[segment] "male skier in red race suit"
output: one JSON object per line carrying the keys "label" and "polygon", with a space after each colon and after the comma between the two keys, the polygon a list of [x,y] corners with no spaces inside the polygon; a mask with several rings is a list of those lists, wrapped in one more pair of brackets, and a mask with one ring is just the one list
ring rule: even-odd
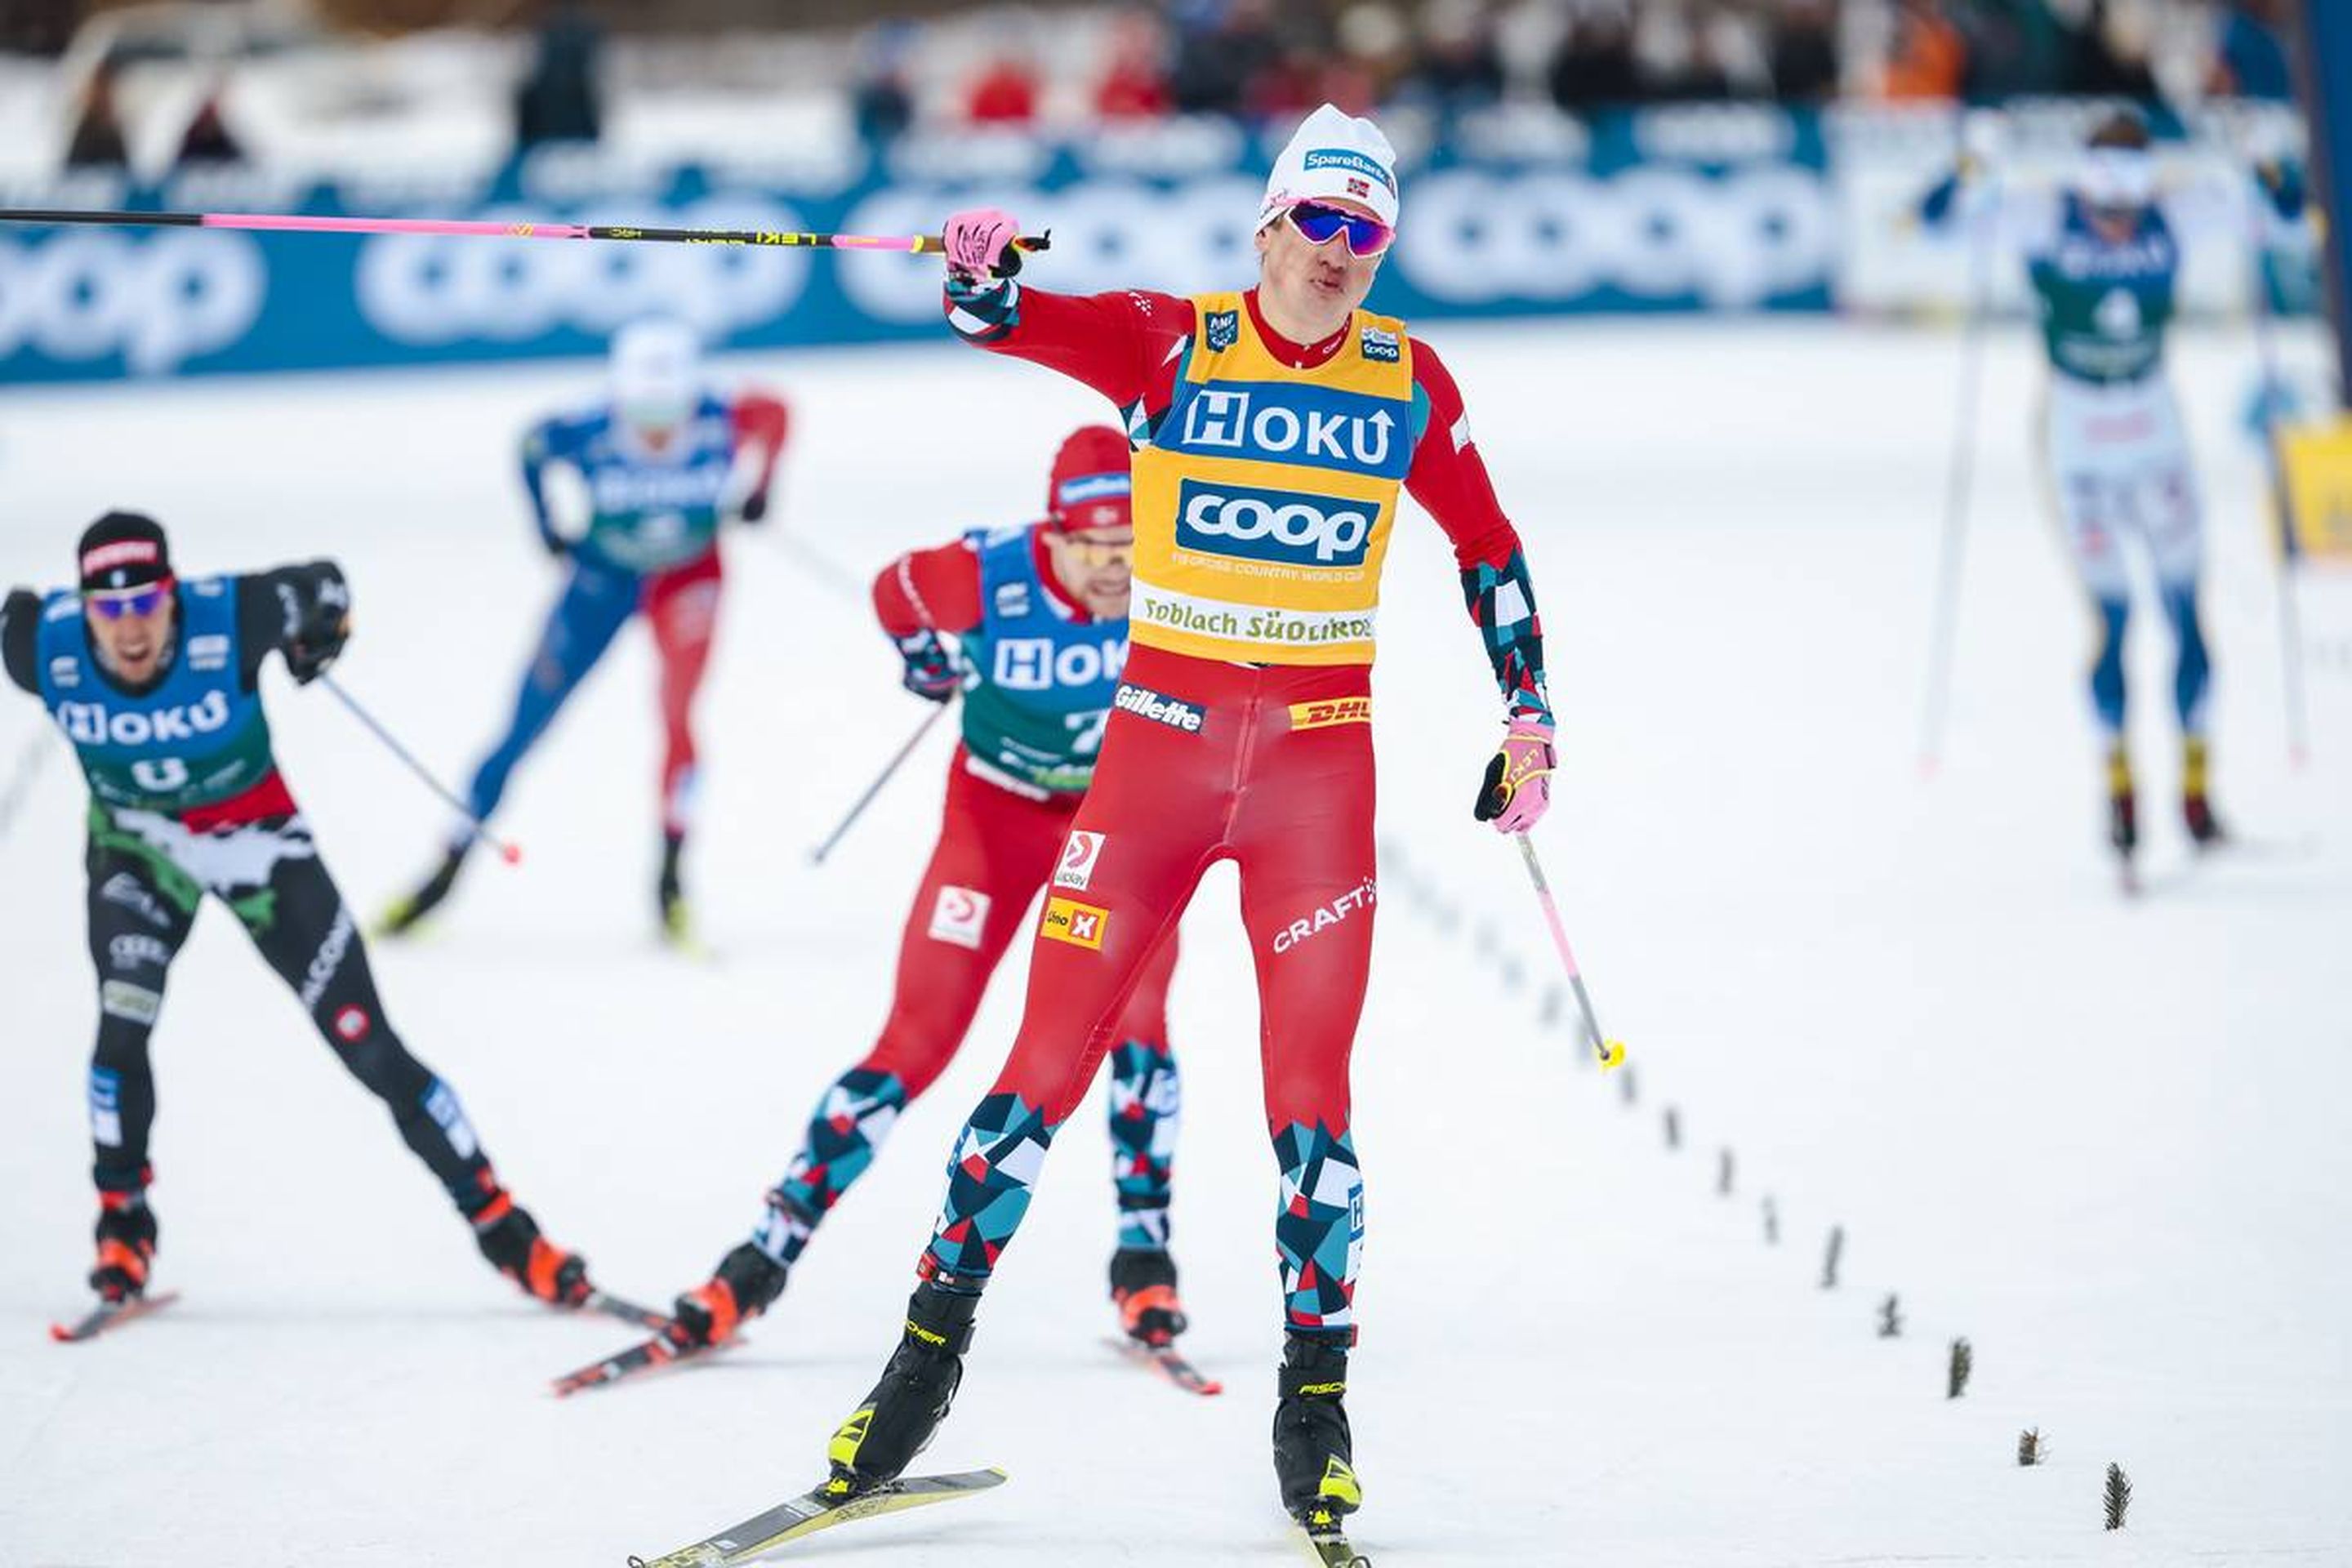
{"label": "male skier in red race suit", "polygon": [[[1088,784],[1128,650],[1132,534],[1129,443],[1116,428],[1092,425],[1066,438],[1054,460],[1044,521],[971,532],[941,547],[908,552],[882,570],[872,588],[877,616],[904,660],[903,686],[940,703],[962,692],[961,740],[950,765],[940,835],[904,928],[894,1002],[874,1048],[828,1087],[810,1120],[804,1139],[751,1237],[724,1257],[709,1281],[678,1299],[669,1339],[683,1349],[721,1342],[773,1302],[818,1226],[870,1164],[901,1112],[943,1072],[961,1047],[991,976],[1050,878],[1049,909],[1089,895],[1094,839],[1068,829]],[[1169,1205],[1180,1088],[1165,1022],[1165,996],[1178,951],[1172,927],[1125,1004],[1114,1055],[1109,1113],[1120,1227],[1109,1280],[1126,1333],[1147,1347],[1166,1347],[1185,1326],[1169,1247]]]}
{"label": "male skier in red race suit", "polygon": [[1025,1209],[1049,1142],[1087,1087],[1147,958],[1214,860],[1235,859],[1260,994],[1265,1105],[1283,1182],[1276,1235],[1286,1308],[1273,1451],[1285,1507],[1311,1531],[1329,1531],[1360,1501],[1343,1401],[1362,1226],[1361,1186],[1349,1131],[1349,1055],[1364,994],[1376,896],[1370,683],[1379,573],[1402,488],[1446,531],[1506,707],[1504,737],[1477,794],[1475,815],[1507,834],[1530,829],[1547,807],[1553,739],[1534,599],[1517,533],[1497,505],[1451,374],[1402,322],[1361,310],[1399,217],[1393,152],[1376,126],[1325,105],[1307,119],[1276,163],[1257,221],[1258,287],[1188,299],[1135,290],[1074,299],[1020,286],[1013,217],[992,208],[957,213],[946,225],[948,319],[968,342],[1068,374],[1119,405],[1134,447],[1133,646],[1091,788],[1072,826],[1099,840],[1087,890],[1040,922],[1024,1021],[1009,1059],[955,1142],[947,1194],[898,1343],[879,1382],[831,1442],[832,1494],[851,1497],[894,1479],[937,1429],[958,1385],[979,1296]]}

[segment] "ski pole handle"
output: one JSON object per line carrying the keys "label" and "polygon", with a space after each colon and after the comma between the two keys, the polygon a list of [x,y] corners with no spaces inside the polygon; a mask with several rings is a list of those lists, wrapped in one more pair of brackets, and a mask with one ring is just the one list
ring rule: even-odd
{"label": "ski pole handle", "polygon": [[934,705],[828,836],[809,852],[811,864],[820,866],[945,713],[950,705],[943,702]]}
{"label": "ski pole handle", "polygon": [[520,847],[494,835],[467,804],[447,789],[379,721],[328,673],[321,673],[319,681],[423,784],[460,816],[469,826],[469,837],[492,847],[509,866],[520,864]]}
{"label": "ski pole handle", "polygon": [[[45,226],[73,225],[198,227],[254,232],[286,232],[537,239],[629,241],[940,254],[945,247],[940,235],[881,236],[833,233],[661,227],[525,221],[468,220],[253,214],[37,209],[0,207],[0,223]],[[1013,245],[1024,252],[1049,249],[1049,235],[1015,238]]]}
{"label": "ski pole handle", "polygon": [[1524,832],[1514,835],[1564,967],[1599,1064],[1605,1072],[1622,1064],[1626,1050],[1622,1041],[1604,1036],[1567,935],[1565,928],[1529,836]]}

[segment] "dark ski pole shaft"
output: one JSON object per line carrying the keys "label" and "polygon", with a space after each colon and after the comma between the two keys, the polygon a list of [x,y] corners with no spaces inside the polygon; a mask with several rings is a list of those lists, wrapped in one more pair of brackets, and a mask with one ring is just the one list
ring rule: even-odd
{"label": "dark ski pole shaft", "polygon": [[810,851],[810,862],[820,866],[945,713],[950,704],[943,702],[934,706],[826,837]]}
{"label": "dark ski pole shaft", "polygon": [[521,857],[519,847],[496,837],[462,800],[446,788],[378,721],[329,674],[322,674],[320,682],[418,779],[438,797],[458,813],[469,826],[471,837],[494,849],[508,865],[518,864]]}
{"label": "dark ski pole shaft", "polygon": [[2252,301],[2251,312],[2261,385],[2260,403],[2265,467],[2278,531],[2278,597],[2286,733],[2291,766],[2299,771],[2305,765],[2308,754],[2308,723],[2297,591],[2300,544],[2273,394],[2281,384],[2266,262],[2267,246],[2262,196],[2249,202],[2249,270]]}
{"label": "dark ski pole shaft", "polygon": [[1948,704],[1973,471],[1986,321],[1990,312],[1990,266],[1999,219],[1998,182],[1988,175],[1984,211],[1970,220],[1963,208],[1961,220],[1974,221],[1953,445],[1948,465],[1921,738],[1920,763],[1923,773],[1932,773],[1938,764]]}
{"label": "dark ski pole shaft", "polygon": [[[0,208],[0,225],[197,227],[248,232],[415,236],[543,240],[624,241],[940,254],[945,247],[938,235],[863,235],[840,233],[688,228],[552,222],[259,214]],[[1019,252],[1050,249],[1050,235],[1016,237],[1011,244]]]}
{"label": "dark ski pole shaft", "polygon": [[1622,1043],[1604,1036],[1565,931],[1565,927],[1528,834],[1520,833],[1514,835],[1563,964],[1597,1060],[1604,1071],[1622,1064],[1625,1053]]}

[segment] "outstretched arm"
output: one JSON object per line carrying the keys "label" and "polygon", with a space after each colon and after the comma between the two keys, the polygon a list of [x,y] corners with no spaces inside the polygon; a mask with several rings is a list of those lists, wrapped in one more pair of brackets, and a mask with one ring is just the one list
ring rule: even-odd
{"label": "outstretched arm", "polygon": [[730,427],[739,445],[751,450],[758,467],[754,479],[740,507],[740,516],[745,522],[759,523],[766,515],[778,464],[787,438],[790,414],[784,402],[772,395],[748,391],[737,396],[729,407]]}

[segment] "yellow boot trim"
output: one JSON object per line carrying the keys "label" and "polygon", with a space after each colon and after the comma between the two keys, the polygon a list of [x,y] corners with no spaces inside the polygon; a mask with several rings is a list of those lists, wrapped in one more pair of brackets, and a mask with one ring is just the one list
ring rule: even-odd
{"label": "yellow boot trim", "polygon": [[1318,1496],[1349,1510],[1360,1507],[1362,1499],[1359,1481],[1349,1465],[1336,1457],[1330,1457],[1328,1461],[1326,1472],[1318,1487]]}
{"label": "yellow boot trim", "polygon": [[2207,742],[2202,737],[2188,737],[2184,742],[2182,787],[2184,795],[2194,798],[2205,796],[2208,793],[2209,753]]}
{"label": "yellow boot trim", "polygon": [[2134,790],[2134,781],[2127,748],[2120,741],[2110,747],[2105,761],[2105,772],[2108,793],[2113,798],[2131,795]]}
{"label": "yellow boot trim", "polygon": [[858,1409],[839,1426],[828,1444],[827,1456],[829,1463],[853,1468],[874,1415],[874,1407],[870,1404]]}

